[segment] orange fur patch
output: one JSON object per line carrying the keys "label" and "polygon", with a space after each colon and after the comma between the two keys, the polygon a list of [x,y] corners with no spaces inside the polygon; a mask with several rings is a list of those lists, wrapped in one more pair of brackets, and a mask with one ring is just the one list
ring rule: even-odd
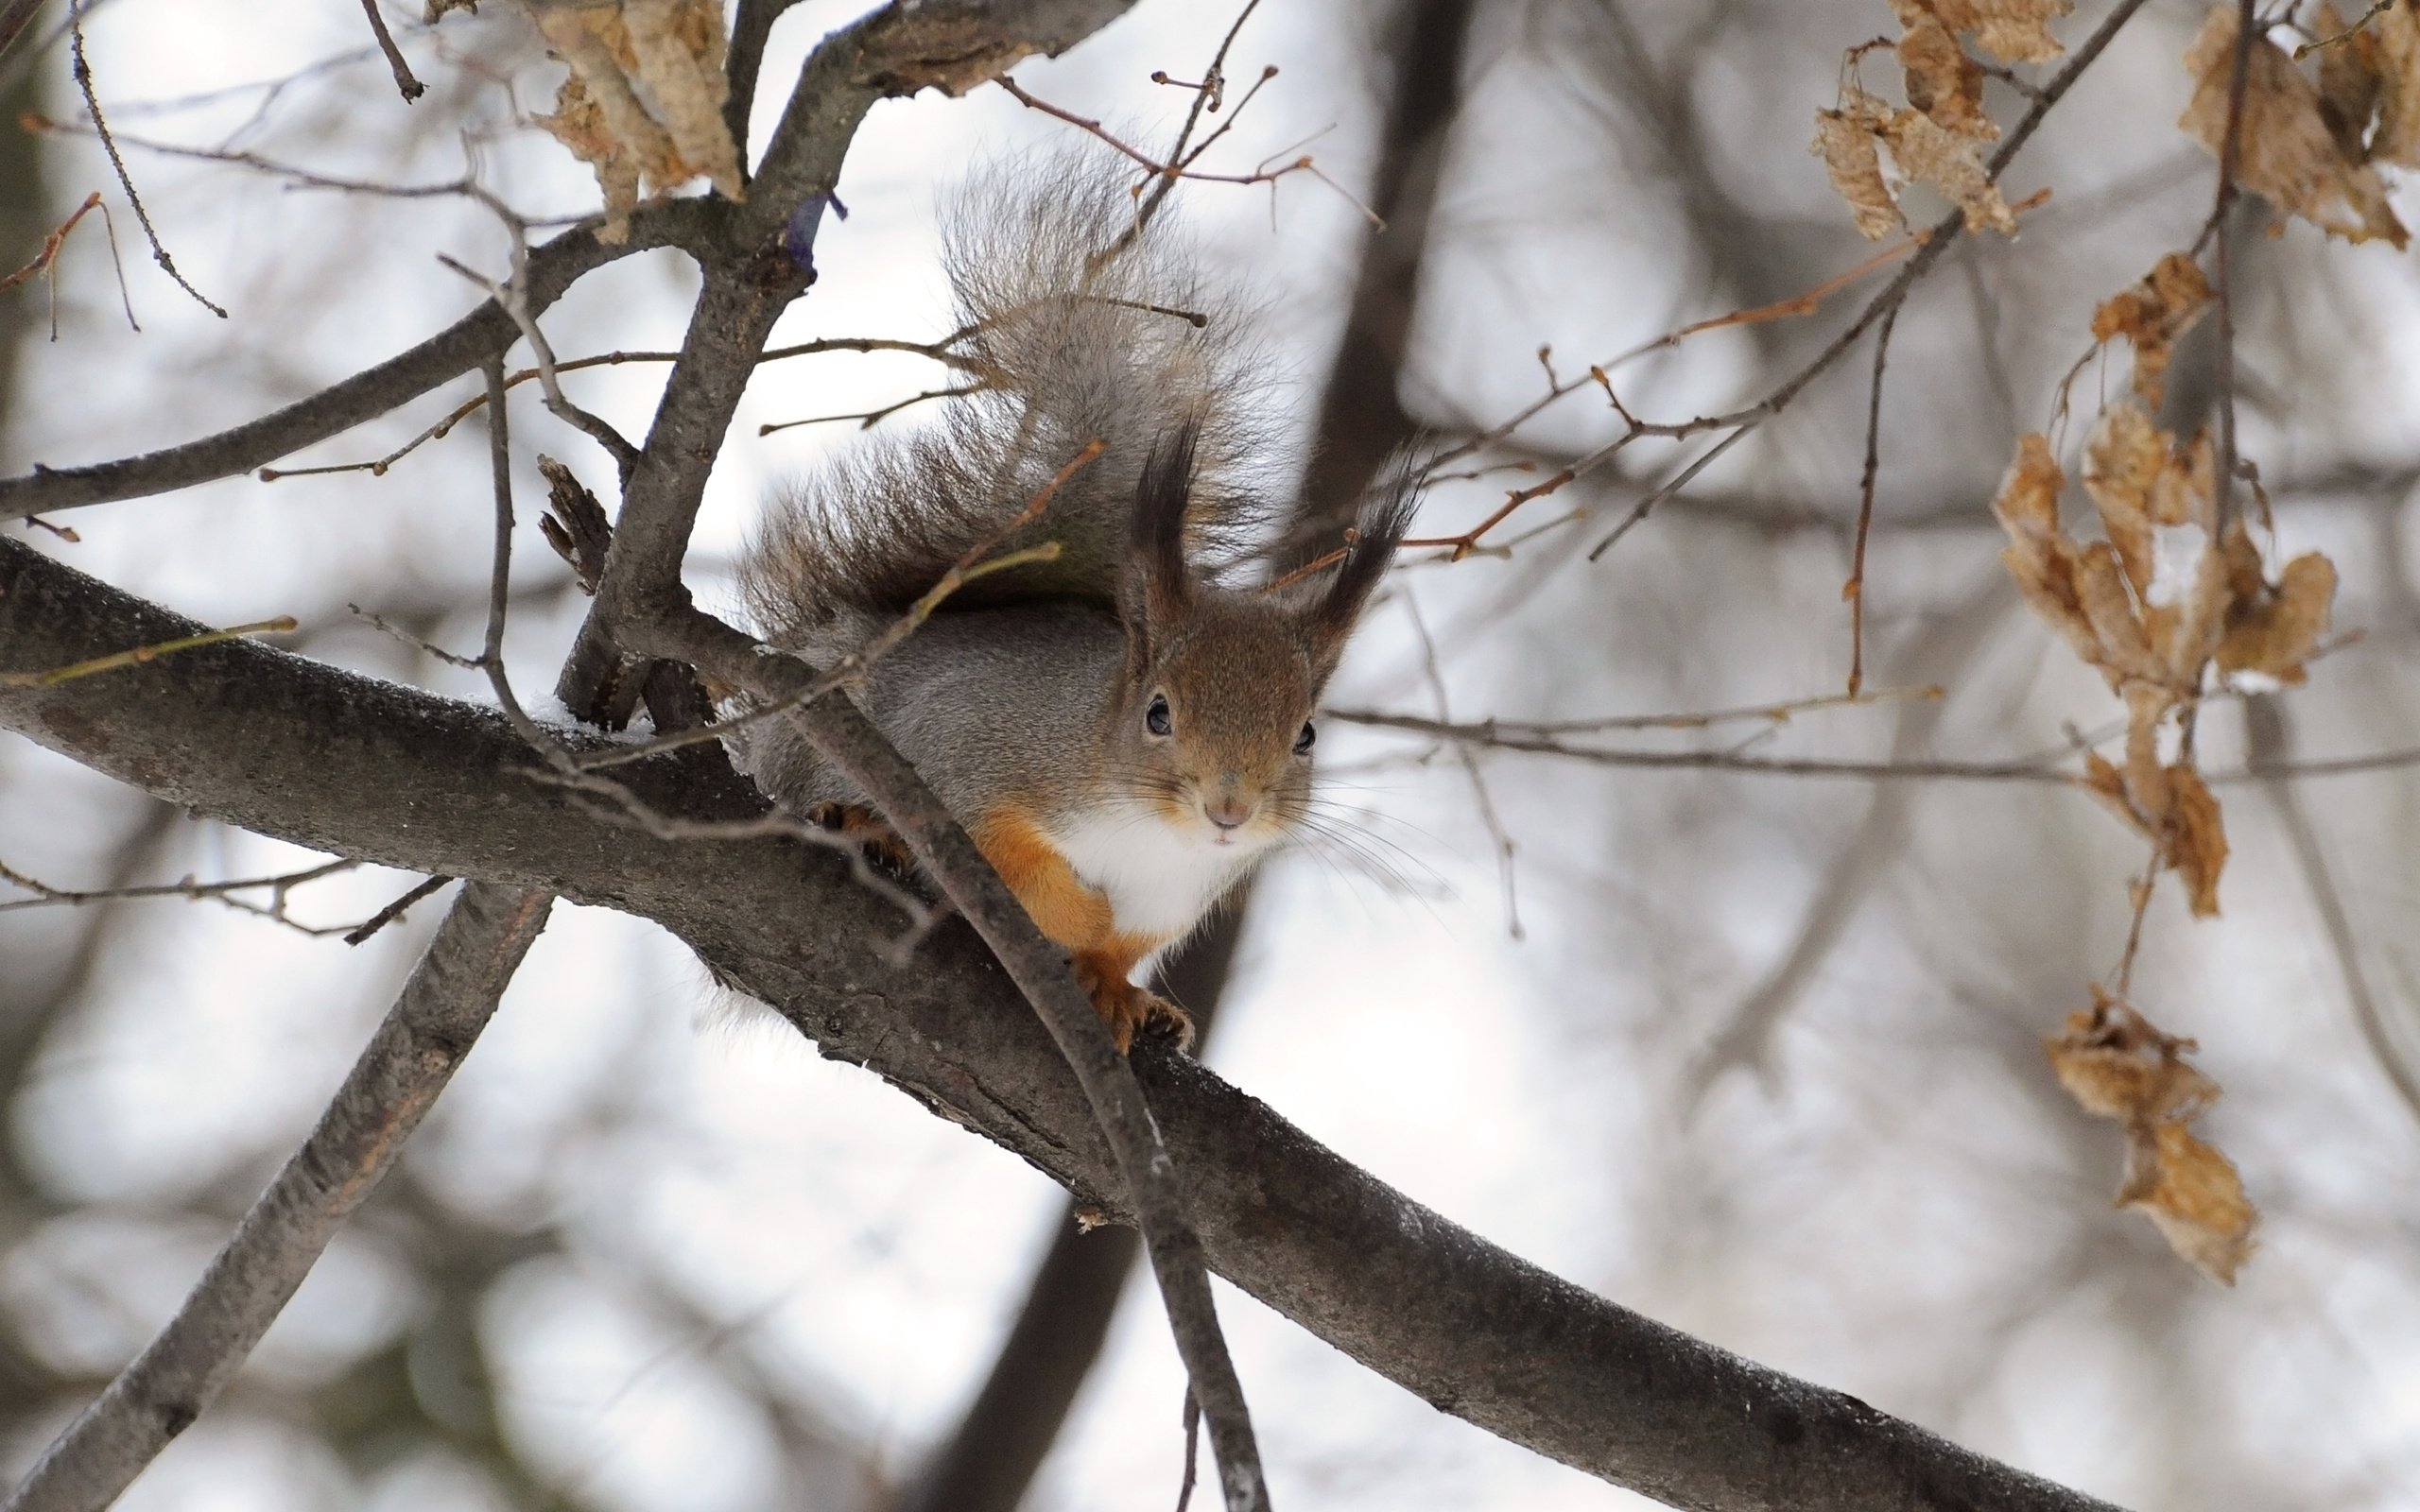
{"label": "orange fur patch", "polygon": [[1014,809],[1000,808],[984,815],[971,828],[972,838],[1046,936],[1073,950],[1090,952],[1102,948],[1114,936],[1114,919],[1105,895],[1082,882],[1037,826]]}

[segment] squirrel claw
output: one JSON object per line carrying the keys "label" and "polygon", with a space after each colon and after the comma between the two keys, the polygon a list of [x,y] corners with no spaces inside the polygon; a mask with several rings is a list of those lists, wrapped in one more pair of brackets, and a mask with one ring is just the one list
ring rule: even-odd
{"label": "squirrel claw", "polygon": [[902,872],[915,871],[914,856],[888,823],[872,809],[859,805],[825,801],[809,805],[804,813],[807,821],[856,842],[863,850]]}
{"label": "squirrel claw", "polygon": [[1196,1038],[1191,1017],[1174,1004],[1127,981],[1122,973],[1115,972],[1080,956],[1074,962],[1077,977],[1107,1025],[1120,1054],[1130,1054],[1137,1031],[1170,1037],[1180,1052],[1189,1052]]}

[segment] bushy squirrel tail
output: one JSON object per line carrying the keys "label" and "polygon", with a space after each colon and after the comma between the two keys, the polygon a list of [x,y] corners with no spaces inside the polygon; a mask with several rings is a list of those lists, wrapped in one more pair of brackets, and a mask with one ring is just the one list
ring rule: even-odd
{"label": "bushy squirrel tail", "polygon": [[1240,302],[1207,275],[1170,215],[1138,225],[1131,172],[1104,155],[1011,159],[977,172],[945,215],[942,256],[955,299],[964,372],[977,391],[943,402],[943,413],[908,434],[878,438],[773,500],[742,568],[742,591],[764,631],[803,648],[904,610],[955,563],[1026,507],[1093,440],[1106,450],[1064,483],[1037,520],[1001,541],[999,552],[1056,541],[1059,557],[979,577],[952,596],[951,608],[1052,597],[1114,602],[1131,547],[1136,489],[1155,444],[1189,426],[1199,469],[1187,526],[1201,560],[1214,561],[1255,524],[1252,467],[1270,377]]}

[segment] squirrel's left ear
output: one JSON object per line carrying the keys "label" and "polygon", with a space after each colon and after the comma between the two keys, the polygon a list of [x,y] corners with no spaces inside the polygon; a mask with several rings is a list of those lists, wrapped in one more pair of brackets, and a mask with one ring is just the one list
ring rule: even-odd
{"label": "squirrel's left ear", "polygon": [[1323,673],[1332,670],[1369,597],[1387,570],[1396,547],[1406,534],[1419,498],[1420,463],[1411,453],[1404,453],[1389,468],[1383,479],[1362,501],[1344,558],[1324,589],[1304,610],[1304,625]]}
{"label": "squirrel's left ear", "polygon": [[1188,423],[1156,444],[1145,462],[1138,484],[1134,508],[1130,566],[1120,589],[1120,610],[1131,634],[1139,641],[1147,639],[1151,627],[1177,623],[1190,608],[1194,590],[1185,558],[1185,530],[1195,462],[1195,428]]}

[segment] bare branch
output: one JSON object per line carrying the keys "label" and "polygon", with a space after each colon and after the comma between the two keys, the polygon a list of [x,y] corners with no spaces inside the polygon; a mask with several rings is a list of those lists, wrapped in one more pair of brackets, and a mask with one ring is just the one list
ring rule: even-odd
{"label": "bare branch", "polygon": [[[58,888],[0,863],[0,879],[36,895],[30,898],[0,902],[0,912],[56,905],[80,906],[101,902],[174,897],[195,901],[213,900],[237,911],[259,916],[313,937],[364,929],[355,925],[315,926],[303,924],[287,917],[287,904],[291,892],[299,886],[358,867],[358,861],[340,859],[284,874],[204,883],[189,876],[172,884],[126,885],[86,890]],[[263,905],[233,895],[266,888],[269,893],[269,902]]]}
{"label": "bare branch", "polygon": [[305,1277],[336,1230],[389,1169],[404,1143],[469,1051],[545,920],[551,901],[547,894],[475,883],[467,885],[379,1029],[312,1132],[242,1220],[173,1318],[45,1452],[0,1512],[100,1512],[223,1388]]}
{"label": "bare branch", "polygon": [[[241,473],[379,416],[478,366],[485,354],[506,351],[520,333],[510,314],[492,299],[440,334],[390,360],[370,367],[294,404],[212,437],[116,461],[68,468],[37,467],[26,476],[0,480],[0,517],[56,510],[156,494]],[[575,229],[531,249],[527,295],[532,312],[547,308],[577,278],[625,256],[667,246],[695,249],[708,245],[730,207],[717,200],[688,198],[644,208],[633,215],[630,241],[609,248],[585,230]]]}
{"label": "bare branch", "polygon": [[[1702,770],[1749,774],[1873,781],[1934,780],[2084,786],[2083,777],[2054,765],[2072,754],[2065,749],[2015,760],[1976,761],[1901,759],[1872,761],[1831,758],[1760,757],[1734,749],[1685,751],[1645,750],[1573,746],[1557,734],[1525,733],[1556,727],[1489,720],[1461,723],[1366,710],[1329,710],[1327,718],[1525,754],[1556,757],[1599,766],[1664,770]],[[2240,783],[2261,779],[2350,775],[2420,765],[2420,749],[2395,749],[2361,755],[2204,773],[2211,785]],[[1601,722],[1581,722],[1579,729],[1602,728]]]}
{"label": "bare branch", "polygon": [[1899,312],[1896,306],[1885,315],[1877,333],[1870,391],[1860,487],[1850,575],[1841,593],[1851,609],[1852,656],[1846,685],[1847,695],[1854,699],[1862,689],[1864,662],[1865,574],[1867,549],[1873,519],[1879,463],[1882,396],[1890,345]]}
{"label": "bare branch", "polygon": [[414,75],[392,37],[376,0],[360,0],[377,43],[388,61],[402,97],[408,103],[415,101],[425,93],[425,86]]}
{"label": "bare branch", "polygon": [[229,312],[201,294],[176,266],[154,228],[110,132],[95,93],[92,71],[86,56],[81,18],[86,0],[69,0],[72,72],[107,156],[150,245],[154,260],[170,278],[198,302],[224,320]]}

